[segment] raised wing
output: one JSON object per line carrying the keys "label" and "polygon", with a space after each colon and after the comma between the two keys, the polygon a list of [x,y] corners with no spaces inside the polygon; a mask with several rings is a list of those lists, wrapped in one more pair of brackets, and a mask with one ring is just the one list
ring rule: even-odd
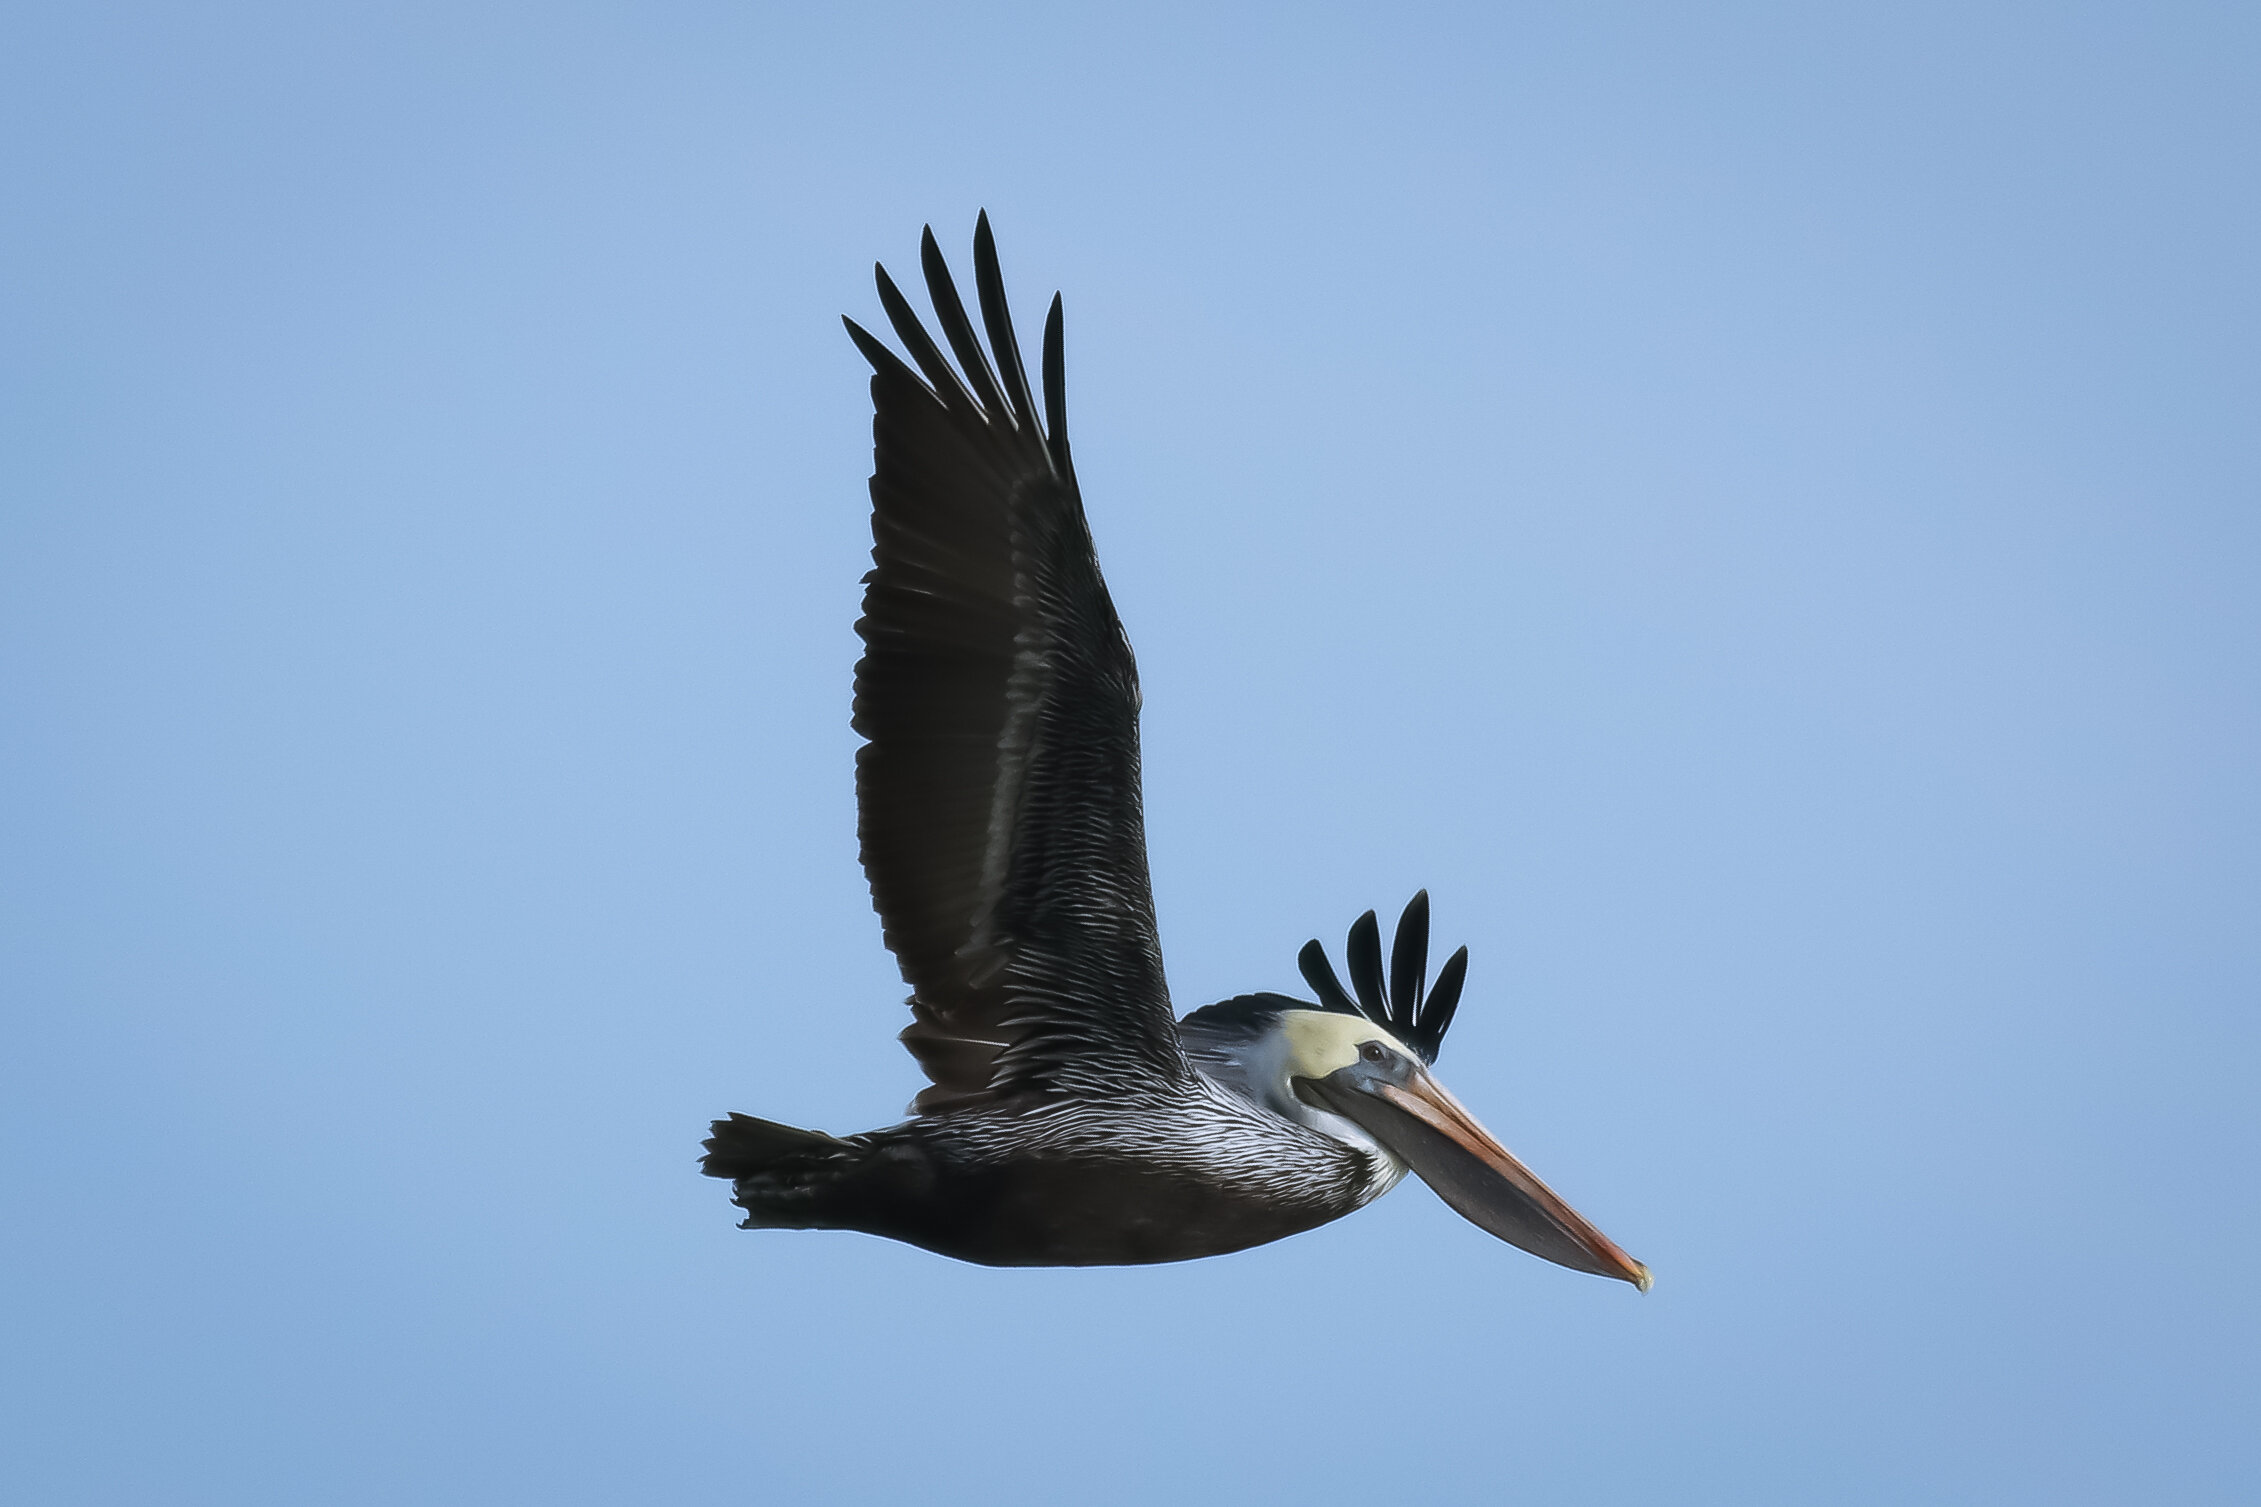
{"label": "raised wing", "polygon": [[984,352],[929,228],[921,254],[932,303],[958,367],[947,360],[882,267],[876,274],[881,302],[916,371],[851,320],[846,328],[874,369],[873,560],[858,630],[867,647],[856,674],[854,728],[868,740],[856,763],[861,853],[886,938],[914,992],[904,1041],[933,1081],[913,1106],[922,1111],[1030,1093],[1118,1094],[1129,1080],[1177,1081],[1190,1073],[1175,1033],[1154,925],[1141,808],[1136,665],[1101,576],[1075,480],[1065,433],[1060,300],[1052,302],[1044,339],[1045,424],[1040,426],[1011,322],[986,214],[975,234],[976,288],[995,366]]}

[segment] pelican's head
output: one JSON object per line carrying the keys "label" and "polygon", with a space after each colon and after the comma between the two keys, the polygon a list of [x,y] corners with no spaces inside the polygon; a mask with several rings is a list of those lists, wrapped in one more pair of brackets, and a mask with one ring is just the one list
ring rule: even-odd
{"label": "pelican's head", "polygon": [[1421,998],[1427,936],[1426,893],[1408,906],[1393,948],[1392,989],[1383,991],[1376,919],[1370,912],[1352,929],[1348,954],[1359,1000],[1352,1002],[1314,941],[1302,955],[1306,978],[1323,997],[1319,1008],[1278,996],[1254,996],[1196,1013],[1187,1024],[1238,1005],[1255,1033],[1236,1057],[1243,1085],[1277,1109],[1311,1128],[1384,1155],[1398,1168],[1411,1168],[1462,1216],[1496,1236],[1562,1266],[1628,1281],[1646,1292],[1651,1274],[1554,1193],[1489,1133],[1428,1071],[1457,1001],[1466,958],[1465,948],[1448,961],[1425,1005]]}
{"label": "pelican's head", "polygon": [[1481,1228],[1532,1253],[1573,1269],[1619,1278],[1648,1291],[1651,1275],[1550,1189],[1503,1146],[1432,1075],[1413,1048],[1370,1022],[1333,1012],[1294,1009],[1281,1014],[1289,1089],[1302,1103],[1352,1123],[1431,1186],[1448,1205]]}

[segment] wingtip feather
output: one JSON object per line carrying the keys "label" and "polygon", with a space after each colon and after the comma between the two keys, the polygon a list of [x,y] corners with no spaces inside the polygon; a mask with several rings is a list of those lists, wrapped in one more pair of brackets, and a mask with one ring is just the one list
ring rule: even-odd
{"label": "wingtip feather", "polygon": [[1346,960],[1359,1003],[1366,1014],[1378,1024],[1389,1025],[1388,1003],[1384,992],[1378,919],[1374,911],[1368,910],[1352,924],[1346,943]]}
{"label": "wingtip feather", "polygon": [[993,234],[984,211],[977,222],[974,250],[977,295],[1004,394],[1016,421],[1032,427],[1035,422],[1034,405],[1013,324]]}
{"label": "wingtip feather", "polygon": [[1320,997],[1323,1007],[1336,1013],[1363,1014],[1341,983],[1326,955],[1323,945],[1316,939],[1309,940],[1298,954],[1299,969],[1306,981]]}

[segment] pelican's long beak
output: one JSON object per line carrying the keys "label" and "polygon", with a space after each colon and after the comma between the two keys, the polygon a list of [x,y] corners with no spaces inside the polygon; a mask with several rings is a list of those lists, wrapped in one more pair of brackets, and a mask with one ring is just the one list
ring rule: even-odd
{"label": "pelican's long beak", "polygon": [[1628,1281],[1645,1293],[1652,1284],[1651,1274],[1561,1199],[1492,1136],[1426,1069],[1415,1066],[1403,1085],[1359,1080],[1344,1073],[1302,1082],[1330,1107],[1360,1125],[1414,1170],[1449,1206],[1483,1229],[1534,1254],[1573,1269]]}

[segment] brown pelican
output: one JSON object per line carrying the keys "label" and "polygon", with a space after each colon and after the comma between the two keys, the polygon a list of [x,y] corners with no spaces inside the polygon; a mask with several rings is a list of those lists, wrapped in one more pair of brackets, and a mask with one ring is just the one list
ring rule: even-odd
{"label": "brown pelican", "polygon": [[1318,1001],[1248,994],[1174,1018],[1161,964],[1143,834],[1134,657],[1101,576],[1066,440],[1060,299],[1045,324],[1041,423],[1015,337],[986,214],[973,246],[985,352],[929,228],[921,246],[926,283],[953,366],[882,267],[877,292],[910,365],[849,319],[846,330],[874,369],[873,571],[867,576],[854,700],[861,855],[888,945],[913,991],[904,1042],[930,1079],[904,1124],[843,1138],[735,1114],[713,1124],[703,1170],[730,1181],[746,1228],[851,1228],[995,1266],[1164,1262],[1229,1252],[1313,1228],[1370,1203],[1412,1170],[1476,1225],[1549,1261],[1649,1287],[1649,1273],[1527,1171],[1429,1072],[1466,976],[1463,947],[1425,991],[1428,896],[1416,895],[1397,926],[1387,986],[1374,914],[1351,927],[1346,955],[1355,993],[1344,989],[1315,940],[1299,959]]}

